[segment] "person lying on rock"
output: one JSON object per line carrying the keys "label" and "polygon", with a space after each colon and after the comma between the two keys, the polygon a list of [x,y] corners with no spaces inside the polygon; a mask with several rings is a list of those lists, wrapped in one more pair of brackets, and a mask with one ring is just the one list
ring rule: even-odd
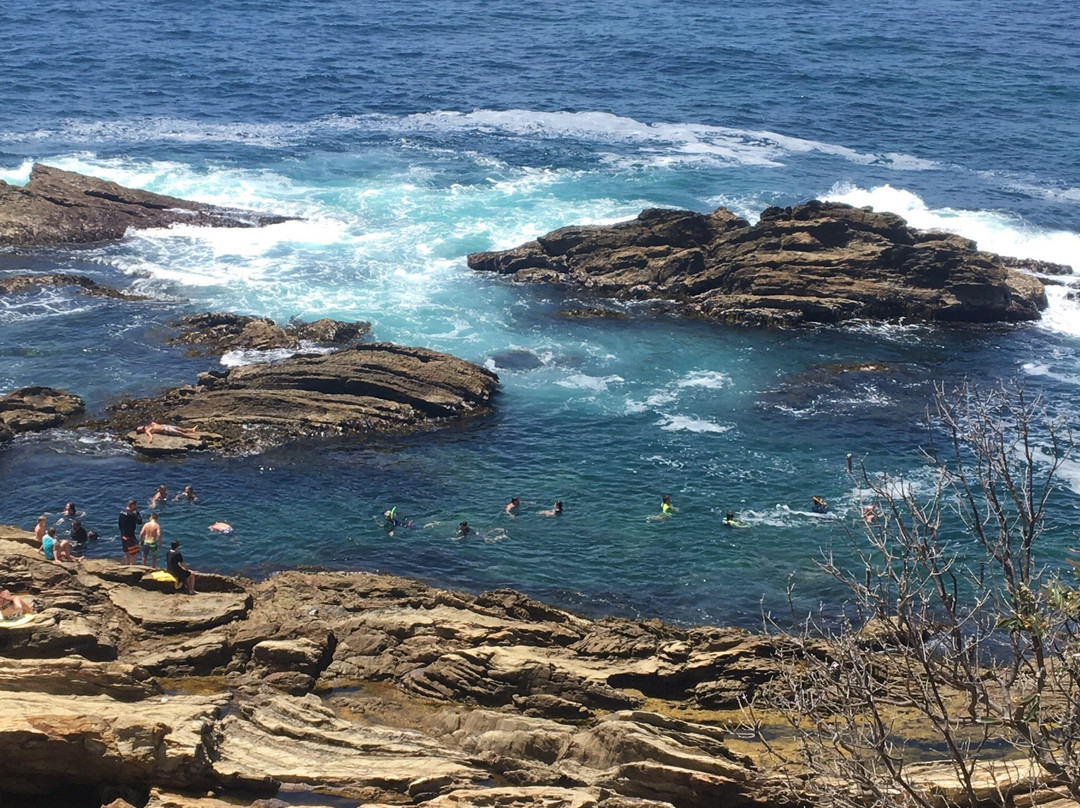
{"label": "person lying on rock", "polygon": [[184,562],[184,558],[179,549],[180,545],[180,541],[174,540],[171,544],[171,549],[166,553],[167,570],[179,582],[185,586],[188,594],[192,595],[196,594],[195,588],[195,574],[188,568]]}
{"label": "person lying on rock", "polygon": [[26,600],[18,596],[12,595],[8,589],[0,590],[0,616],[4,619],[16,619],[28,614],[34,614],[35,612],[31,604]]}
{"label": "person lying on rock", "polygon": [[160,434],[168,436],[179,437],[192,440],[199,440],[202,434],[193,428],[182,427],[174,425],[162,424],[151,421],[150,423],[136,427],[136,433],[141,434],[146,434],[148,437],[147,443],[152,443],[154,434]]}

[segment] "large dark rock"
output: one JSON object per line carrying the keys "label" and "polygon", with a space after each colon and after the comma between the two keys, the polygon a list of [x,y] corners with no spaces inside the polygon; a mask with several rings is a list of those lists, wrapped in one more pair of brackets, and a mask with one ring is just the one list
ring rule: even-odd
{"label": "large dark rock", "polygon": [[19,187],[0,182],[0,245],[26,246],[97,242],[122,238],[128,228],[166,227],[175,223],[222,227],[254,227],[285,221],[289,218],[247,211],[227,209],[124,187],[115,183],[36,163],[26,186]]}
{"label": "large dark rock", "polygon": [[410,431],[451,423],[489,412],[499,377],[484,368],[441,352],[374,342],[320,356],[299,356],[271,364],[253,364],[201,375],[198,384],[170,390],[158,397],[124,402],[111,407],[106,426],[123,431],[149,421],[194,428],[205,434],[202,439],[191,441],[159,435],[150,440],[144,435],[129,435],[136,449],[156,453],[212,446],[232,450],[256,451],[298,438],[395,431]]}
{"label": "large dark rock", "polygon": [[813,201],[793,208],[769,208],[755,226],[723,208],[708,215],[676,210],[645,210],[633,221],[602,227],[566,227],[512,250],[472,254],[467,261],[472,269],[508,274],[516,280],[568,284],[617,298],[673,300],[688,315],[729,322],[778,324],[833,323],[856,318],[950,322],[1011,322],[1037,319],[1046,302],[1041,281],[1010,267],[1016,263],[976,249],[975,243],[957,236],[911,229],[900,216],[838,204]]}
{"label": "large dark rock", "polygon": [[180,331],[167,342],[191,346],[191,352],[198,354],[220,354],[231,350],[244,349],[270,350],[275,349],[297,350],[305,342],[319,345],[341,347],[355,344],[370,332],[371,326],[368,322],[346,323],[324,318],[311,323],[297,322],[281,327],[268,318],[224,313],[201,313],[180,318],[173,323]]}
{"label": "large dark rock", "polygon": [[0,397],[0,443],[18,433],[37,431],[59,426],[85,411],[84,401],[79,397],[68,392],[46,387],[32,386],[22,388]]}

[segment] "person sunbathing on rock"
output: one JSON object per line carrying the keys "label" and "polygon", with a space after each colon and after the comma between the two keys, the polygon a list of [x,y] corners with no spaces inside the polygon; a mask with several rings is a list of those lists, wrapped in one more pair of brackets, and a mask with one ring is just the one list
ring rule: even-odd
{"label": "person sunbathing on rock", "polygon": [[34,614],[35,612],[33,607],[29,602],[18,596],[12,595],[8,589],[0,590],[0,616],[4,619],[16,619],[25,615]]}
{"label": "person sunbathing on rock", "polygon": [[154,434],[160,434],[168,436],[179,437],[191,440],[199,440],[202,434],[195,429],[166,424],[161,424],[151,421],[150,423],[136,427],[136,433],[141,434],[145,434],[149,437],[147,443],[152,443]]}

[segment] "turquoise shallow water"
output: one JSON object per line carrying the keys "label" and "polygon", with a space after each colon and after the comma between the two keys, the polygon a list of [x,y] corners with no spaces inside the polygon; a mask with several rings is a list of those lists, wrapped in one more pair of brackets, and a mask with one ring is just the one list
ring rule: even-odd
{"label": "turquoise shallow water", "polygon": [[[469,272],[463,258],[471,251],[508,247],[564,224],[617,221],[654,204],[707,210],[722,204],[752,218],[765,206],[825,197],[899,212],[915,225],[957,231],[998,252],[1080,265],[1078,130],[1067,110],[1080,100],[1070,5],[1052,3],[1031,11],[961,1],[944,10],[870,9],[857,19],[835,2],[712,5],[634,2],[614,12],[598,4],[544,11],[497,3],[387,3],[367,10],[332,1],[307,10],[236,0],[207,9],[68,3],[0,11],[0,178],[21,184],[35,159],[165,193],[300,216],[304,220],[257,231],[150,231],[102,247],[0,253],[0,272],[64,269],[152,295],[148,303],[97,301],[50,290],[0,301],[0,391],[35,383],[72,389],[98,410],[114,397],[184,383],[211,364],[162,345],[165,322],[182,311],[227,310],[273,317],[370,319],[376,338],[431,347],[496,367],[502,382],[495,416],[432,435],[284,449],[260,457],[143,461],[115,442],[75,430],[22,439],[0,452],[0,521],[23,524],[74,499],[105,538],[91,553],[116,555],[115,512],[130,495],[145,501],[158,483],[195,485],[202,500],[194,506],[169,505],[163,517],[166,538],[181,538],[193,566],[258,575],[295,565],[384,570],[474,590],[507,585],[594,614],[619,613],[695,622],[754,624],[762,608],[782,608],[789,582],[801,607],[834,602],[839,594],[814,566],[822,550],[852,526],[844,456],[922,483],[919,423],[934,381],[1023,379],[1075,424],[1080,316],[1065,287],[1055,286],[1042,325],[960,330],[869,324],[798,331],[735,329],[629,311],[630,321],[567,321],[557,311],[587,301],[555,288],[515,285]],[[1058,559],[1076,531],[1080,468],[1068,464],[1053,512],[1047,558]],[[385,536],[373,517],[392,504],[424,527]],[[831,500],[835,520],[808,513],[811,493]],[[670,521],[653,521],[663,492],[680,508]],[[735,509],[750,527],[733,531],[718,526],[725,510]],[[220,518],[238,526],[233,538],[214,537],[205,527]],[[498,366],[506,351],[527,352],[529,367]],[[464,518],[483,535],[462,542],[451,535]],[[526,501],[517,519],[501,512],[512,494]],[[567,503],[561,519],[537,515],[557,498]]]}

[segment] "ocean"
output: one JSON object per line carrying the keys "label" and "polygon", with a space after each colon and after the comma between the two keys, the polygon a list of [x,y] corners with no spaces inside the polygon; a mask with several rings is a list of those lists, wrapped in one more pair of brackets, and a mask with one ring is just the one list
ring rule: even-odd
{"label": "ocean", "polygon": [[[765,611],[836,604],[844,595],[816,563],[858,527],[857,491],[846,474],[845,456],[928,491],[922,420],[935,383],[1020,381],[1076,426],[1080,377],[1080,310],[1067,285],[1048,286],[1050,309],[1038,324],[954,328],[872,323],[790,330],[730,327],[657,316],[625,306],[629,320],[571,321],[559,309],[599,302],[557,287],[516,285],[466,268],[467,253],[511,247],[563,225],[623,221],[646,207],[730,208],[753,221],[764,207],[825,198],[900,213],[915,227],[944,229],[975,239],[983,250],[1080,266],[1080,64],[1076,5],[1055,0],[1028,7],[985,0],[853,6],[833,0],[714,3],[660,0],[562,5],[459,0],[293,3],[235,0],[206,4],[45,0],[0,6],[0,180],[22,185],[37,161],[165,194],[300,217],[262,230],[150,230],[87,248],[0,251],[0,274],[63,270],[152,296],[148,302],[103,300],[50,289],[0,300],[0,393],[32,383],[70,389],[98,413],[112,400],[190,382],[217,362],[163,344],[170,319],[197,311],[371,321],[375,339],[439,349],[494,368],[502,379],[494,416],[434,433],[289,447],[258,456],[142,460],[121,441],[79,428],[21,437],[0,451],[0,522],[25,526],[73,500],[102,539],[87,554],[120,557],[115,515],[131,496],[145,503],[158,484],[195,486],[200,502],[162,508],[164,540],[180,539],[192,568],[258,577],[296,566],[396,573],[471,591],[507,586],[584,613],[756,627]],[[1069,461],[1050,510],[1042,557],[1054,565],[1080,537],[1080,465]],[[377,516],[394,505],[416,525],[387,536]],[[670,520],[655,520],[665,492],[679,509]],[[831,501],[830,519],[810,512],[812,494]],[[237,528],[230,538],[206,531],[219,519]],[[729,509],[747,526],[733,531],[719,524]],[[270,358],[233,352],[224,366]],[[502,512],[511,495],[524,500],[516,518]],[[556,499],[566,503],[563,517],[540,516]],[[973,550],[958,532],[953,547],[962,558]],[[479,534],[454,538],[461,519]]]}

